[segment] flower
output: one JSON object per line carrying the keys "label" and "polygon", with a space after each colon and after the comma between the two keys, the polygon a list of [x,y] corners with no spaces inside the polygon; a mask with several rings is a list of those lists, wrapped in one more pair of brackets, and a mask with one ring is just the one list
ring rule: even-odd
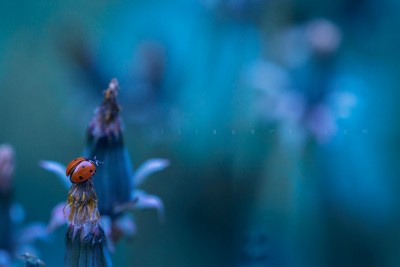
{"label": "flower", "polygon": [[358,98],[353,92],[354,80],[349,86],[343,83],[349,83],[349,78],[335,72],[334,63],[334,57],[340,46],[342,38],[341,29],[331,21],[322,18],[313,20],[300,25],[294,25],[282,30],[272,38],[272,48],[276,47],[274,59],[259,59],[253,63],[245,74],[245,84],[255,91],[252,114],[255,114],[254,119],[278,127],[280,141],[288,147],[303,148],[307,140],[314,140],[319,144],[326,144],[334,138],[339,131],[339,119],[349,118],[353,109],[357,106]]}
{"label": "flower", "polygon": [[[96,172],[95,178],[96,182],[94,186],[98,196],[98,209],[102,218],[104,230],[108,238],[108,243],[111,250],[113,249],[113,241],[117,241],[122,236],[132,236],[136,229],[134,225],[133,218],[125,212],[134,209],[141,209],[154,208],[157,209],[161,221],[164,217],[164,209],[162,200],[157,196],[148,194],[136,188],[145,181],[147,177],[156,172],[165,169],[169,164],[169,160],[157,158],[148,160],[143,164],[134,172],[132,166],[129,154],[123,142],[123,129],[121,119],[119,114],[121,109],[117,101],[118,92],[119,88],[117,80],[113,79],[110,83],[108,89],[104,91],[104,98],[102,103],[95,111],[94,116],[88,127],[87,142],[84,153],[86,157],[91,158],[95,156],[104,163]],[[68,179],[65,175],[65,165],[52,161],[41,161],[40,166],[47,170],[56,174],[60,179],[67,189],[70,183]],[[58,204],[53,210],[52,218],[49,224],[49,228],[53,230],[67,221],[63,217],[62,204]]]}
{"label": "flower", "polygon": [[105,163],[103,167],[96,172],[96,190],[100,197],[99,209],[101,214],[113,216],[115,206],[130,200],[130,190],[132,187],[132,182],[130,178],[132,171],[129,156],[124,146],[122,132],[122,124],[119,115],[120,107],[117,102],[118,90],[118,83],[114,78],[110,83],[109,87],[104,93],[104,99],[102,103],[96,110],[93,118],[89,125],[87,143],[84,154],[90,158],[95,156]]}
{"label": "flower", "polygon": [[69,225],[66,236],[66,244],[65,265],[70,266],[95,267],[112,266],[106,247],[106,237],[100,223],[100,216],[97,205],[98,201],[93,182],[93,177],[88,180],[80,183],[73,184],[68,192],[68,196],[65,215]]}

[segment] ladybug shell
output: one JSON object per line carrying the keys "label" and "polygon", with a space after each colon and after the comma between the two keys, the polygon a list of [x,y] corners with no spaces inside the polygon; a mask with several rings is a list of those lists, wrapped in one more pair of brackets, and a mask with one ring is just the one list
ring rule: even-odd
{"label": "ladybug shell", "polygon": [[88,159],[84,157],[79,157],[74,159],[67,165],[66,170],[66,176],[69,176],[74,170],[78,164],[84,161],[87,161]]}
{"label": "ladybug shell", "polygon": [[70,176],[70,181],[73,183],[79,183],[85,181],[89,179],[94,175],[96,171],[96,167],[95,164],[90,161],[86,160],[79,162],[78,164],[72,172]]}

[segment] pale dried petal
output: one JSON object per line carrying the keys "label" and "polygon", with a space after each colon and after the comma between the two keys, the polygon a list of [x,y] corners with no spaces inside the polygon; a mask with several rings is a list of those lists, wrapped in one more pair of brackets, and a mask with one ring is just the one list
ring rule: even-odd
{"label": "pale dried petal", "polygon": [[87,224],[96,224],[100,221],[100,216],[97,205],[98,201],[96,193],[94,189],[93,181],[94,180],[90,179],[82,183],[72,184],[68,194],[67,206],[68,206],[70,210],[67,219],[69,224],[78,227],[84,226]]}
{"label": "pale dried petal", "polygon": [[101,216],[101,224],[105,234],[107,241],[107,246],[108,250],[112,253],[115,252],[115,247],[112,237],[111,239],[112,231],[112,219],[108,216]]}
{"label": "pale dried petal", "polygon": [[114,227],[120,231],[124,237],[126,237],[130,238],[134,236],[136,232],[136,225],[133,218],[131,214],[127,213],[123,215],[119,217],[118,217],[114,223]]}
{"label": "pale dried petal", "polygon": [[69,207],[63,202],[62,202],[58,204],[53,208],[52,213],[50,220],[50,221],[47,227],[50,232],[54,231],[55,230],[61,226],[67,223],[67,221],[66,217],[68,217],[69,211]]}
{"label": "pale dried petal", "polygon": [[39,165],[43,168],[57,175],[57,176],[67,189],[69,188],[71,184],[65,173],[66,167],[66,166],[58,162],[54,161],[51,161],[43,160],[39,162]]}
{"label": "pale dried petal", "polygon": [[137,170],[132,177],[132,183],[138,186],[143,183],[146,178],[155,172],[161,171],[162,170],[169,166],[169,160],[165,159],[157,158],[153,158],[155,159],[150,159],[143,163]]}
{"label": "pale dried petal", "polygon": [[165,217],[164,210],[164,206],[162,200],[158,196],[154,195],[147,194],[146,192],[140,190],[136,190],[134,193],[135,198],[133,199],[136,199],[136,203],[134,204],[134,208],[137,209],[156,209],[158,213],[160,221],[164,221]]}

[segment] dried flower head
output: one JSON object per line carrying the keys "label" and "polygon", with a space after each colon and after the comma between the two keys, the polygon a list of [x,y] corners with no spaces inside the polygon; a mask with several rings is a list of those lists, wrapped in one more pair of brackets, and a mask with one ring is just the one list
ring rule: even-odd
{"label": "dried flower head", "polygon": [[67,217],[68,223],[77,227],[84,227],[90,224],[97,224],[100,219],[100,215],[97,206],[98,199],[93,185],[93,180],[89,179],[88,181],[82,183],[72,184],[68,194],[67,205],[66,207],[69,208],[69,213]]}
{"label": "dried flower head", "polygon": [[104,92],[104,98],[102,104],[95,110],[95,115],[90,124],[88,129],[89,133],[95,138],[100,138],[106,136],[110,136],[119,137],[121,130],[121,122],[119,117],[119,113],[121,109],[117,101],[119,87],[117,79],[112,79],[110,83],[108,88]]}
{"label": "dried flower head", "polygon": [[106,237],[100,223],[100,216],[97,205],[97,197],[93,183],[93,179],[88,180],[80,183],[72,184],[68,194],[65,216],[66,216],[69,225],[66,236],[66,249],[65,262],[66,266],[80,266],[95,267],[112,266],[106,248]]}
{"label": "dried flower head", "polygon": [[88,139],[85,154],[89,157],[97,156],[101,160],[105,162],[103,168],[99,169],[96,175],[96,190],[100,196],[99,209],[102,215],[113,215],[113,210],[116,205],[126,202],[130,200],[130,192],[132,185],[130,179],[132,172],[132,168],[128,154],[124,146],[122,132],[121,120],[119,114],[121,109],[117,101],[118,91],[119,89],[117,79],[112,79],[108,88],[104,92],[104,98],[102,103],[96,110],[88,129]]}

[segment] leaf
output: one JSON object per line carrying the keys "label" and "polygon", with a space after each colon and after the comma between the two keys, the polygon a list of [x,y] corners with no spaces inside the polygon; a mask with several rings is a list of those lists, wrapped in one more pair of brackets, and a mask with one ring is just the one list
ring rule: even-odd
{"label": "leaf", "polygon": [[135,193],[135,199],[137,199],[135,206],[136,209],[156,209],[158,213],[159,219],[162,223],[165,219],[164,208],[163,202],[159,196],[153,195],[148,194],[145,192],[141,190],[136,190]]}

